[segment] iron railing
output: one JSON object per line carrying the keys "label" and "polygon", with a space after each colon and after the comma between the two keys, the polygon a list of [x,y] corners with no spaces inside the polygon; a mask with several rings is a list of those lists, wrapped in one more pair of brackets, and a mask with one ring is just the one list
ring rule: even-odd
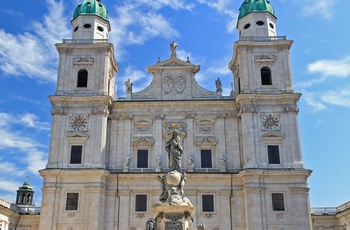
{"label": "iron railing", "polygon": [[268,36],[266,37],[240,37],[239,41],[247,41],[258,42],[262,42],[277,41],[286,40],[286,36]]}
{"label": "iron railing", "polygon": [[104,43],[108,43],[108,39],[63,39],[63,43],[76,44],[87,44]]}

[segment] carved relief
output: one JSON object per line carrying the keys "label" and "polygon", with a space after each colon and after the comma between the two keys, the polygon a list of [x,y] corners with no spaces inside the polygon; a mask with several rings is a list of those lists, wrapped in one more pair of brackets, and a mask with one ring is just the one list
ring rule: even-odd
{"label": "carved relief", "polygon": [[174,80],[170,77],[168,76],[164,78],[163,81],[162,86],[165,92],[166,93],[170,93],[172,89],[174,86]]}
{"label": "carved relief", "polygon": [[218,141],[211,137],[201,137],[196,139],[196,143],[195,144],[199,146],[205,145],[208,146],[215,146],[218,142]]}
{"label": "carved relief", "polygon": [[140,137],[142,138],[135,138],[132,143],[134,145],[150,146],[152,146],[153,145],[155,141],[153,139],[144,137]]}
{"label": "carved relief", "polygon": [[152,132],[152,129],[151,131],[153,121],[147,118],[141,118],[143,119],[139,119],[135,121],[134,122],[134,134],[140,136],[150,136]]}
{"label": "carved relief", "polygon": [[64,107],[60,107],[54,106],[56,107],[53,107],[51,111],[51,115],[67,115],[67,109],[63,108]]}
{"label": "carved relief", "polygon": [[206,135],[213,134],[214,129],[214,125],[215,121],[213,119],[209,118],[203,118],[196,120],[196,122],[198,129],[197,129],[198,134],[202,135]]}
{"label": "carved relief", "polygon": [[175,81],[175,88],[178,93],[182,93],[186,87],[186,82],[185,78],[181,77],[183,76],[178,76]]}
{"label": "carved relief", "polygon": [[71,114],[69,117],[69,131],[84,131],[84,132],[88,131],[88,114]]}
{"label": "carved relief", "polygon": [[102,107],[98,107],[92,108],[92,114],[97,115],[101,114],[100,115],[108,116],[109,112],[108,107],[106,106]]}
{"label": "carved relief", "polygon": [[76,65],[80,65],[91,66],[93,64],[94,60],[92,57],[76,57],[78,58],[73,58],[73,64]]}
{"label": "carved relief", "polygon": [[277,113],[266,113],[268,114],[263,114],[261,115],[262,125],[262,130],[265,131],[276,130],[280,130],[280,123],[279,114]]}

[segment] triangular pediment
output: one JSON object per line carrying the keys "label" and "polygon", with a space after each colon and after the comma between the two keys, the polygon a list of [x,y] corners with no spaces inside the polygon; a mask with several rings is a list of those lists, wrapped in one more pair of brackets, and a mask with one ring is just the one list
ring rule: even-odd
{"label": "triangular pediment", "polygon": [[277,132],[273,131],[266,133],[260,137],[264,140],[265,139],[267,140],[272,139],[276,139],[281,140],[285,137],[283,135]]}
{"label": "triangular pediment", "polygon": [[155,141],[153,139],[145,137],[138,137],[140,138],[135,138],[132,142],[133,146],[134,145],[152,146],[153,145]]}
{"label": "triangular pediment", "polygon": [[217,140],[211,137],[200,137],[196,139],[196,145],[199,146],[204,145],[211,146],[215,146],[218,142]]}
{"label": "triangular pediment", "polygon": [[79,132],[73,132],[68,135],[67,136],[68,141],[86,141],[89,137],[89,136],[83,133]]}
{"label": "triangular pediment", "polygon": [[147,68],[150,73],[151,73],[158,69],[172,69],[176,68],[187,69],[191,69],[193,73],[194,71],[195,73],[199,72],[200,68],[200,66],[199,65],[195,65],[191,63],[188,61],[184,61],[180,59],[176,58],[171,58],[164,61],[160,62],[152,66],[148,66]]}

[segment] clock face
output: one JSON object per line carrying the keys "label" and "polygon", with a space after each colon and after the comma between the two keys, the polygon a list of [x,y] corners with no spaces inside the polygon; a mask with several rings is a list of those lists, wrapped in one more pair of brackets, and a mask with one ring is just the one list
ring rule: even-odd
{"label": "clock face", "polygon": [[70,129],[73,131],[87,131],[87,115],[72,115],[70,121]]}
{"label": "clock face", "polygon": [[271,114],[267,114],[262,117],[262,129],[265,130],[279,130],[280,126],[279,118],[278,114],[274,114],[270,113]]}

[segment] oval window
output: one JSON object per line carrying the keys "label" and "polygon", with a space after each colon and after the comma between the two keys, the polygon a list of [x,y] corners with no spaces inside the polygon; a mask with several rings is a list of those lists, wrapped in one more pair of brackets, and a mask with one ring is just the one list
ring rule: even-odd
{"label": "oval window", "polygon": [[98,25],[97,29],[102,32],[104,31],[103,27],[99,26]]}
{"label": "oval window", "polygon": [[269,24],[272,29],[274,29],[274,24],[271,23]]}
{"label": "oval window", "polygon": [[84,24],[84,28],[91,28],[91,24]]}
{"label": "oval window", "polygon": [[250,23],[249,23],[245,25],[244,28],[244,29],[248,29],[250,27]]}
{"label": "oval window", "polygon": [[76,32],[79,28],[79,26],[77,26],[74,28],[74,32]]}
{"label": "oval window", "polygon": [[257,21],[256,24],[260,26],[264,25],[264,22],[262,21]]}

